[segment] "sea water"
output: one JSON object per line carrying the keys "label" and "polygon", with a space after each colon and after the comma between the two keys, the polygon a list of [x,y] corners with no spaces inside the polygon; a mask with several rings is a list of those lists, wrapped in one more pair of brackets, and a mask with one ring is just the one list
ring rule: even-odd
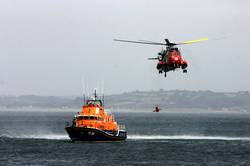
{"label": "sea water", "polygon": [[163,111],[158,113],[148,112],[139,112],[135,110],[127,112],[114,112],[115,116],[118,122],[126,125],[128,136],[127,141],[115,142],[78,142],[72,143],[64,129],[65,121],[71,121],[76,112],[62,110],[56,111],[39,111],[35,110],[31,111],[0,111],[0,165],[111,165],[174,165],[198,165],[250,165],[250,112],[210,111],[181,112],[167,111]]}

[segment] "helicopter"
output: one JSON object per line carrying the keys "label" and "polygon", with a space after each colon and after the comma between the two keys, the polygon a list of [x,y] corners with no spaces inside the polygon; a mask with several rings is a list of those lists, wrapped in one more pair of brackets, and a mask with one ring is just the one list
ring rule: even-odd
{"label": "helicopter", "polygon": [[122,42],[137,43],[142,44],[157,45],[161,45],[166,46],[166,49],[162,49],[161,52],[159,52],[157,57],[152,58],[148,58],[148,60],[158,60],[157,66],[156,67],[159,73],[160,74],[164,72],[164,76],[166,77],[167,76],[167,72],[171,71],[175,71],[177,69],[181,68],[183,71],[183,73],[187,73],[187,69],[188,65],[187,61],[186,61],[182,58],[180,50],[175,46],[179,45],[190,44],[203,41],[208,40],[208,38],[199,38],[201,39],[192,40],[183,42],[175,43],[170,42],[168,39],[165,39],[165,43],[161,43],[144,40],[132,41],[134,40],[128,40],[114,39],[114,41]]}

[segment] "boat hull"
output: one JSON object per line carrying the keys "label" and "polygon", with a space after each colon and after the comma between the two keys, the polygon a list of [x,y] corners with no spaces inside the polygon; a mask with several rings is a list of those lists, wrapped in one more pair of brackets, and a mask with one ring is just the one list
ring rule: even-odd
{"label": "boat hull", "polygon": [[104,131],[92,128],[78,127],[68,126],[70,127],[66,127],[65,129],[67,132],[69,136],[72,141],[121,141],[126,139],[127,138],[126,131],[119,131],[119,133],[117,134],[110,134]]}

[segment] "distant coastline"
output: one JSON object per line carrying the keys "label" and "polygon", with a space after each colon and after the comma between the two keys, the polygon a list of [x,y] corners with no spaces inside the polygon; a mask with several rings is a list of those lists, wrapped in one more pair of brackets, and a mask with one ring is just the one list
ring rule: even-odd
{"label": "distant coastline", "polygon": [[[150,110],[157,105],[161,107],[166,110],[187,109],[217,110],[221,110],[228,111],[226,110],[246,111],[250,111],[250,92],[246,91],[234,92],[224,92],[202,91],[173,90],[173,91],[158,90],[160,91],[136,91],[114,95],[105,96],[105,104],[107,108],[111,108],[113,110]],[[27,109],[25,110],[34,109],[50,109],[57,110],[55,109],[64,110],[76,110],[82,107],[83,97],[71,97],[73,98],[50,96],[24,95],[26,96],[0,96],[0,110],[9,109]]]}

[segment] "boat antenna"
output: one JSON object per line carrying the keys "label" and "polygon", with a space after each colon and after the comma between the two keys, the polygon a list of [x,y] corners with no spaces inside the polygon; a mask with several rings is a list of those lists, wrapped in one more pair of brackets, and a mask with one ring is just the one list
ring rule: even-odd
{"label": "boat antenna", "polygon": [[103,103],[102,101],[103,108],[104,106],[104,93],[102,97]]}
{"label": "boat antenna", "polygon": [[94,94],[95,100],[97,99],[97,95],[96,90],[95,88]]}
{"label": "boat antenna", "polygon": [[83,95],[83,103],[85,103],[85,95],[86,91],[85,80],[83,76],[81,80],[82,85]]}
{"label": "boat antenna", "polygon": [[102,78],[101,83],[101,88],[102,98],[102,102],[104,108],[104,78]]}
{"label": "boat antenna", "polygon": [[87,92],[85,92],[87,97],[89,97],[89,90],[88,77],[86,79],[86,86],[85,91]]}
{"label": "boat antenna", "polygon": [[86,101],[85,97],[85,94],[83,94],[83,101],[84,105]]}

